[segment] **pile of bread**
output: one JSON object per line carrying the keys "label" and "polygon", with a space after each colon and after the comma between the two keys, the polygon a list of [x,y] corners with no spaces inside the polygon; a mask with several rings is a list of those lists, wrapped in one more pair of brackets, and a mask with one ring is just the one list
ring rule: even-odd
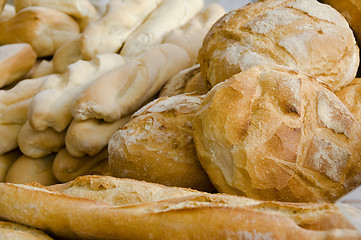
{"label": "pile of bread", "polygon": [[361,11],[361,4],[353,0],[344,5],[331,0],[326,4],[313,0],[262,0],[227,13],[220,4],[205,5],[203,0],[111,0],[107,1],[85,0],[14,0],[13,5],[0,0],[0,188],[0,238],[5,239],[163,239],[361,239],[361,235],[333,203],[343,195],[361,185],[361,108],[358,102],[361,98],[361,82],[356,76],[359,68],[360,54],[356,39],[360,31],[359,21],[353,21]]}

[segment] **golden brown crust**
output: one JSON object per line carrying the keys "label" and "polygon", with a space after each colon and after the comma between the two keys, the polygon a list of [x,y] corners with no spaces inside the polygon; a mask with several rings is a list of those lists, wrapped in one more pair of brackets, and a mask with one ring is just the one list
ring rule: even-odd
{"label": "golden brown crust", "polygon": [[319,3],[315,0],[269,0],[267,1],[259,1],[228,13],[220,19],[213,26],[205,38],[198,57],[203,78],[210,82],[212,86],[227,79],[233,75],[252,66],[267,64],[278,64],[295,68],[316,76],[330,87],[333,91],[337,90],[351,82],[356,75],[359,63],[359,51],[352,31],[342,15],[328,5]]}
{"label": "golden brown crust", "polygon": [[30,240],[51,240],[52,238],[50,237],[45,233],[39,230],[27,226],[12,222],[4,221],[0,221],[0,238],[4,240],[25,240],[23,239]]}
{"label": "golden brown crust", "polygon": [[330,91],[317,82],[315,78],[301,72],[280,66],[262,66],[251,68],[234,76],[226,81],[218,85],[208,92],[199,112],[193,123],[195,142],[198,156],[203,167],[218,191],[267,200],[294,201],[306,202],[313,201],[333,201],[361,183],[357,178],[357,174],[361,171],[361,151],[360,146],[361,126],[339,99]]}
{"label": "golden brown crust", "polygon": [[[354,230],[333,204],[301,204],[266,202],[228,195],[218,194],[207,194],[180,188],[174,188],[128,179],[118,179],[110,177],[84,176],[69,183],[51,186],[47,188],[36,184],[32,186],[0,183],[0,217],[52,232],[57,236],[80,239],[88,238],[97,239],[244,239],[361,239],[361,235]],[[339,221],[332,221],[333,217]]]}

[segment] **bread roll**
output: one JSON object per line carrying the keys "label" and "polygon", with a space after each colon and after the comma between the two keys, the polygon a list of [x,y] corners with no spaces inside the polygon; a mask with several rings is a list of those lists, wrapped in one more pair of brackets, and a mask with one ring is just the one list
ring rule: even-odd
{"label": "bread roll", "polygon": [[118,179],[110,177],[84,176],[68,183],[46,187],[39,185],[28,185],[4,183],[0,183],[0,217],[16,222],[49,231],[57,236],[73,239],[186,239],[290,239],[294,240],[303,239],[338,239],[359,240],[361,236],[342,215],[338,209],[332,204],[298,204],[274,202],[263,202],[235,196],[218,194],[208,194],[187,189],[170,187],[128,179]]}
{"label": "bread roll", "polygon": [[340,99],[350,111],[359,122],[361,122],[361,107],[358,102],[361,102],[361,78],[355,78],[349,85],[335,92],[336,96],[340,98]]}
{"label": "bread roll", "polygon": [[48,60],[44,59],[43,60],[39,60],[38,64],[34,67],[32,72],[31,74],[31,78],[38,78],[53,74],[54,72],[54,70],[52,60]]}
{"label": "bread roll", "polygon": [[52,240],[52,238],[50,237],[45,233],[39,230],[27,226],[12,222],[4,221],[0,221],[0,238],[4,240],[25,240],[23,239],[30,240]]}
{"label": "bread roll", "polygon": [[361,171],[361,137],[361,126],[342,102],[329,90],[321,84],[313,77],[299,71],[280,66],[261,66],[251,68],[234,76],[213,88],[205,97],[200,111],[193,123],[195,145],[200,162],[218,191],[266,200],[306,202],[334,201],[361,183],[361,179],[357,176]]}
{"label": "bread roll", "polygon": [[169,186],[187,187],[205,191],[214,191],[214,188],[210,182],[208,177],[202,168],[197,157],[193,141],[192,130],[192,122],[195,114],[199,107],[202,97],[198,96],[176,95],[178,96],[159,98],[148,104],[133,115],[129,123],[113,134],[108,144],[109,160],[110,169],[113,176],[125,178],[130,178],[163,184]]}
{"label": "bread roll", "polygon": [[[15,7],[12,5],[8,3],[7,2],[4,6],[1,13],[0,14],[0,21],[5,21],[15,16],[16,14]],[[4,1],[6,2],[6,0]]]}
{"label": "bread roll", "polygon": [[76,36],[79,32],[79,26],[72,18],[64,13],[52,9],[41,7],[28,7],[18,12],[13,18],[6,21],[0,22],[0,44],[21,43],[28,43],[32,46],[38,57],[43,57],[51,55],[64,43]]}
{"label": "bread roll", "polygon": [[202,76],[213,86],[237,73],[255,65],[274,64],[289,66],[313,75],[323,82],[333,91],[349,84],[355,77],[359,64],[359,50],[352,31],[344,17],[329,5],[319,3],[315,0],[269,0],[267,1],[259,1],[228,13],[214,25],[205,38],[198,58],[201,68]]}
{"label": "bread roll", "polygon": [[35,63],[36,59],[36,54],[30,45],[26,43],[19,43],[17,44],[9,44],[0,46],[0,87],[2,87],[20,79],[23,76],[32,68]]}
{"label": "bread roll", "polygon": [[68,66],[82,59],[84,57],[81,55],[80,48],[80,41],[81,35],[77,35],[79,36],[75,37],[69,41],[60,46],[55,52],[53,56],[52,61],[54,72],[59,73],[63,73],[67,70]]}
{"label": "bread roll", "polygon": [[18,147],[17,140],[18,135],[21,129],[22,125],[16,124],[0,124],[0,155],[6,153],[15,149]]}
{"label": "bread roll", "polygon": [[12,151],[11,151],[4,154],[0,155],[0,182],[4,182],[8,171],[11,165],[21,156],[21,152],[17,149]]}
{"label": "bread roll", "polygon": [[13,183],[26,183],[35,182],[39,183],[43,185],[50,185],[58,183],[56,179],[53,174],[52,167],[55,155],[49,155],[45,157],[41,158],[32,158],[25,155],[22,155],[12,164],[8,171],[5,181]]}

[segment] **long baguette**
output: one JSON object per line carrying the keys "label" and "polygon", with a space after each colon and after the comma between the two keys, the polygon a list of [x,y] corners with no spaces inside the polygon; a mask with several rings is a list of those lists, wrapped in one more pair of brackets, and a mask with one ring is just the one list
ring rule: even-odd
{"label": "long baguette", "polygon": [[291,240],[300,239],[361,239],[361,235],[355,230],[334,205],[323,203],[300,204],[259,201],[241,197],[221,194],[209,194],[188,189],[174,188],[128,179],[117,179],[112,177],[84,176],[64,184],[45,187],[38,184],[28,185],[0,183],[0,217],[26,225],[49,231],[58,236],[76,239],[218,239],[287,239]]}

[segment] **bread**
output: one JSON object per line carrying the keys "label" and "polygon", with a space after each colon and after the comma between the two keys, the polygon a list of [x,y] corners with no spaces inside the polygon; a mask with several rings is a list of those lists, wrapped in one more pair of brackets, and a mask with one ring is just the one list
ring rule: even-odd
{"label": "bread", "polygon": [[231,11],[224,16],[214,25],[205,38],[198,58],[203,78],[213,86],[237,73],[255,65],[272,64],[283,65],[297,69],[313,75],[326,84],[333,92],[350,83],[355,78],[359,63],[359,50],[352,31],[344,17],[329,5],[319,3],[315,0],[269,0],[267,1],[259,1],[236,10]]}
{"label": "bread", "polygon": [[340,98],[340,99],[350,111],[357,120],[361,122],[361,109],[359,104],[358,104],[361,100],[361,78],[355,78],[349,85],[335,92],[336,96]]}
{"label": "bread", "polygon": [[[5,21],[15,16],[16,12],[15,11],[15,7],[12,5],[7,3],[4,5],[1,13],[0,14],[0,21]],[[4,1],[6,2],[6,0]]]}
{"label": "bread", "polygon": [[23,239],[30,240],[52,240],[52,238],[50,237],[45,233],[39,230],[16,223],[7,221],[0,221],[0,238],[4,240],[25,240]]}
{"label": "bread", "polygon": [[253,198],[268,200],[308,202],[334,201],[360,184],[361,180],[358,176],[361,171],[360,141],[361,131],[360,123],[356,120],[347,108],[333,93],[317,81],[317,79],[300,71],[280,66],[257,66],[242,72],[219,84],[208,92],[193,123],[195,145],[200,162],[218,191],[232,194],[243,195]]}
{"label": "bread", "polygon": [[19,43],[17,44],[9,44],[0,46],[0,87],[2,87],[20,79],[23,76],[32,68],[35,63],[36,59],[36,54],[30,45],[25,43]]}
{"label": "bread", "polygon": [[28,43],[32,46],[38,57],[43,57],[52,55],[57,48],[74,37],[79,33],[79,26],[72,18],[64,13],[52,9],[41,7],[28,7],[18,12],[13,18],[6,21],[0,22],[0,44],[23,43]]}
{"label": "bread", "polygon": [[48,128],[52,128],[56,131],[60,132],[65,130],[70,123],[73,117],[70,111],[73,99],[88,85],[104,74],[124,64],[124,59],[119,54],[111,53],[98,55],[90,61],[80,60],[68,66],[67,71],[59,75],[59,77],[55,79],[49,79],[44,82],[38,90],[38,93],[33,97],[28,110],[28,116],[30,124],[35,130],[44,131]]}
{"label": "bread", "polygon": [[37,65],[35,66],[34,67],[31,74],[31,78],[38,78],[53,74],[54,72],[54,70],[52,60],[48,60],[44,59],[43,60],[39,60]]}
{"label": "bread", "polygon": [[17,140],[18,135],[22,126],[23,125],[15,124],[0,124],[0,136],[2,136],[0,139],[0,155],[4,154],[17,148],[18,147]]}
{"label": "bread", "polygon": [[50,185],[58,183],[53,174],[52,167],[55,155],[49,155],[45,157],[41,158],[32,158],[25,155],[22,155],[11,165],[6,175],[5,182],[18,183],[26,183],[35,182],[39,183],[43,185]]}
{"label": "bread", "polygon": [[1,14],[5,5],[7,0],[0,0],[0,14]]}
{"label": "bread", "polygon": [[58,181],[63,182],[67,182],[73,180],[78,177],[86,174],[91,172],[97,165],[99,163],[108,159],[108,153],[107,149],[104,149],[94,156],[85,156],[77,158],[69,154],[69,153],[65,147],[56,155],[52,168],[54,175]]}
{"label": "bread", "polygon": [[90,119],[82,121],[73,120],[69,126],[67,130],[65,139],[65,143],[67,150],[72,156],[80,158],[86,156],[93,156],[97,155],[100,151],[106,148],[109,140],[114,133],[122,127],[130,120],[131,114],[125,116],[114,122],[107,122],[100,120],[94,119]]}
{"label": "bread", "polygon": [[65,140],[66,130],[62,131],[63,132],[58,132],[51,128],[48,128],[42,131],[38,131],[32,128],[29,122],[30,121],[26,121],[24,125],[22,126],[17,138],[18,145],[21,152],[30,157],[35,158],[41,158],[55,152],[59,152],[63,148],[65,144]]}
{"label": "bread", "polygon": [[0,182],[4,182],[8,171],[11,165],[21,156],[21,152],[17,149],[12,151],[11,151],[4,154],[0,155]]}
{"label": "bread", "polygon": [[159,98],[148,104],[143,107],[133,115],[129,123],[114,133],[108,143],[109,161],[110,170],[113,176],[124,178],[130,178],[163,184],[169,186],[173,186],[186,187],[206,191],[214,191],[214,188],[210,182],[208,177],[202,168],[197,157],[193,140],[192,127],[192,123],[194,116],[200,105],[202,97],[198,96],[176,95],[178,96]]}
{"label": "bread", "polygon": [[81,36],[80,34],[76,37],[75,37],[69,41],[60,46],[55,52],[53,56],[52,61],[54,72],[59,73],[63,73],[67,70],[68,66],[80,60],[82,60],[83,56],[81,55],[80,48],[80,40]]}
{"label": "bread", "polygon": [[163,0],[150,0],[146,1],[138,0],[127,0],[123,1],[115,0],[110,0],[107,5],[107,10],[102,17],[88,25],[82,34],[81,39],[80,49],[82,56],[86,59],[92,59],[95,55],[103,53],[115,52],[119,51],[125,40],[144,20]]}
{"label": "bread", "polygon": [[263,202],[240,197],[218,194],[208,194],[180,188],[174,188],[128,179],[118,179],[110,177],[84,176],[68,183],[46,187],[38,185],[27,185],[4,183],[0,183],[0,217],[51,232],[57,236],[75,239],[220,239],[288,239],[292,240],[301,239],[360,239],[361,235],[351,226],[334,205],[330,204],[298,204],[274,202]]}
{"label": "bread", "polygon": [[203,0],[163,0],[158,7],[152,12],[150,14],[140,26],[126,38],[125,42],[120,52],[120,54],[128,60],[134,59],[149,50],[163,42],[164,37],[172,30],[178,28],[190,20],[203,8],[204,2]]}

